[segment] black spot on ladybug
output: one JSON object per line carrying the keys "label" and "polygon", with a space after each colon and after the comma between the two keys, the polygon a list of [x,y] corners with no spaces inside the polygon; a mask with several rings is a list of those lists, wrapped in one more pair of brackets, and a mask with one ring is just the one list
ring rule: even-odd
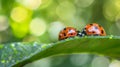
{"label": "black spot on ladybug", "polygon": [[73,33],[70,34],[73,35]]}
{"label": "black spot on ladybug", "polygon": [[94,24],[89,24],[92,26]]}
{"label": "black spot on ladybug", "polygon": [[91,33],[96,33],[94,31]]}
{"label": "black spot on ladybug", "polygon": [[64,35],[65,36],[66,36],[65,32]]}
{"label": "black spot on ladybug", "polygon": [[60,34],[59,37],[61,37]]}
{"label": "black spot on ladybug", "polygon": [[66,30],[66,28],[63,29]]}
{"label": "black spot on ladybug", "polygon": [[102,35],[104,32],[102,29],[101,31]]}

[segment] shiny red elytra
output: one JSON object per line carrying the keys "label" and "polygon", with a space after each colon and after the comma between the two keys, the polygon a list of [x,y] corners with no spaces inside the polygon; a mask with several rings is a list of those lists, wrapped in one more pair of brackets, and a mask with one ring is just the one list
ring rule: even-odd
{"label": "shiny red elytra", "polygon": [[106,33],[103,27],[100,25],[96,23],[91,23],[93,24],[87,24],[81,33],[82,34],[89,36],[93,35],[94,36],[106,36]]}
{"label": "shiny red elytra", "polygon": [[59,40],[63,40],[69,38],[77,36],[77,30],[75,28],[71,27],[65,27],[64,29],[60,31],[59,36]]}
{"label": "shiny red elytra", "polygon": [[69,38],[71,38],[77,36],[81,37],[88,36],[106,36],[106,33],[103,27],[100,25],[96,23],[91,23],[93,24],[87,24],[83,30],[82,31],[82,32],[76,30],[75,28],[71,27],[66,27],[62,30],[60,31],[59,36],[59,40],[63,40]]}

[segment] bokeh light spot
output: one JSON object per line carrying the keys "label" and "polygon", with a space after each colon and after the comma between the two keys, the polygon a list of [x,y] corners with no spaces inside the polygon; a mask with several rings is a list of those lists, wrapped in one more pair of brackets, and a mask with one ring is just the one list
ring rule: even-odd
{"label": "bokeh light spot", "polygon": [[4,46],[5,45],[0,45],[0,49],[2,49]]}
{"label": "bokeh light spot", "polygon": [[58,21],[51,23],[49,27],[49,30],[48,30],[51,40],[56,41],[58,40],[58,36],[60,31],[61,30],[65,27],[64,24]]}
{"label": "bokeh light spot", "polygon": [[42,9],[48,7],[52,2],[52,0],[17,0],[15,1],[22,5],[31,10],[33,10]]}
{"label": "bokeh light spot", "polygon": [[63,20],[70,19],[68,20],[73,19],[74,16],[76,12],[76,8],[75,5],[72,5],[74,4],[68,1],[64,1],[59,4],[61,5],[58,5],[56,9],[56,13],[59,17],[59,18]]}
{"label": "bokeh light spot", "polygon": [[50,65],[51,61],[51,59],[49,58],[46,58],[39,60],[25,65],[24,67],[51,67],[51,63]]}
{"label": "bokeh light spot", "polygon": [[117,17],[120,12],[120,3],[119,5],[120,1],[120,0],[108,0],[104,5],[103,10],[104,8],[103,13],[104,15],[107,20],[111,21],[115,21]]}
{"label": "bokeh light spot", "polygon": [[46,23],[43,19],[37,18],[35,18],[31,21],[30,26],[30,30],[31,34],[36,35],[34,36],[39,36],[45,33],[47,26],[46,27]]}
{"label": "bokeh light spot", "polygon": [[101,56],[97,56],[99,57],[95,57],[92,62],[91,67],[109,67],[110,62],[108,58]]}
{"label": "bokeh light spot", "polygon": [[28,28],[29,24],[24,22],[22,23],[11,22],[11,27],[15,37],[20,38],[22,38],[27,35],[27,34],[29,30],[29,26]]}
{"label": "bokeh light spot", "polygon": [[26,8],[22,7],[19,6],[19,7],[12,8],[14,9],[11,11],[11,17],[14,21],[19,22],[21,22],[25,20],[25,18],[26,20],[29,15],[28,10]]}
{"label": "bokeh light spot", "polygon": [[39,8],[40,4],[41,6],[42,1],[40,0],[24,0],[23,4],[30,9],[35,10],[38,8]]}
{"label": "bokeh light spot", "polygon": [[1,63],[5,63],[5,60],[1,60]]}
{"label": "bokeh light spot", "polygon": [[116,60],[112,61],[112,63],[110,63],[109,67],[120,67],[120,61]]}
{"label": "bokeh light spot", "polygon": [[42,0],[16,0],[16,1],[24,6],[29,9],[34,10],[38,9],[42,2]]}
{"label": "bokeh light spot", "polygon": [[89,62],[91,58],[90,55],[86,54],[81,54],[79,55],[73,55],[70,59],[73,65],[77,66],[81,66],[88,63]]}
{"label": "bokeh light spot", "polygon": [[120,0],[114,0],[115,2],[115,6],[118,8],[120,8]]}

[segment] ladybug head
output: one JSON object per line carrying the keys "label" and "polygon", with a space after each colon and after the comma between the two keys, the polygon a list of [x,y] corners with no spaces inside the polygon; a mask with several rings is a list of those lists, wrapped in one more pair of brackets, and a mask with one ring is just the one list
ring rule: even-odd
{"label": "ladybug head", "polygon": [[77,32],[77,36],[82,37],[86,35],[82,30],[82,32],[78,31]]}

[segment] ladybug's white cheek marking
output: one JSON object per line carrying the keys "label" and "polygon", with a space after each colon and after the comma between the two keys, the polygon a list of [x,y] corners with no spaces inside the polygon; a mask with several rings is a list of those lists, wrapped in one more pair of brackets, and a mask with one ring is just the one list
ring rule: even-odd
{"label": "ladybug's white cheek marking", "polygon": [[87,30],[90,32],[96,31],[95,32],[96,34],[100,34],[100,30],[95,26],[93,26]]}

